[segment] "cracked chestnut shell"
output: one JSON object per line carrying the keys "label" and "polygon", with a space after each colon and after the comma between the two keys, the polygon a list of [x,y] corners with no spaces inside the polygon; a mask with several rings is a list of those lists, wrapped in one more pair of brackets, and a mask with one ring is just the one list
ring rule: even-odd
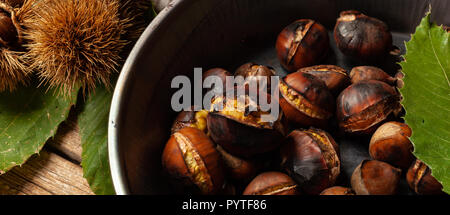
{"label": "cracked chestnut shell", "polygon": [[392,36],[387,25],[383,21],[366,15],[358,11],[352,10],[341,12],[334,29],[334,36],[337,46],[343,54],[366,60],[384,55],[389,52],[392,46]]}
{"label": "cracked chestnut shell", "polygon": [[307,127],[311,126],[323,128],[327,126],[328,119],[332,118],[335,106],[335,100],[323,81],[316,77],[310,74],[299,71],[298,72],[292,73],[281,79],[279,84],[280,94],[279,103],[287,119],[292,123],[299,126]]}
{"label": "cracked chestnut shell", "polygon": [[173,181],[174,186],[188,192],[206,194],[215,194],[221,192],[224,184],[224,175],[221,158],[213,143],[206,134],[196,128],[186,127],[172,134],[165,147],[162,156],[162,164],[163,168],[168,174]]}
{"label": "cracked chestnut shell", "polygon": [[[229,76],[233,76],[231,73],[224,69],[220,68],[212,68],[203,73],[202,78],[203,83],[207,77],[217,77],[222,83],[222,88],[223,86],[222,92],[224,92],[232,87],[233,87],[232,83],[227,83],[226,81],[226,77]],[[204,88],[204,94],[209,91],[215,88],[216,87],[215,85],[211,88]]]}
{"label": "cracked chestnut shell", "polygon": [[377,80],[382,81],[392,86],[397,86],[397,78],[392,77],[381,69],[376,67],[370,66],[359,66],[353,68],[350,73],[351,82],[353,83],[357,83],[363,81],[373,80]]}
{"label": "cracked chestnut shell", "polygon": [[395,88],[383,82],[375,80],[368,81],[363,81],[351,85],[341,92],[337,99],[337,119],[341,130],[348,133],[367,134],[372,134],[378,126],[392,114],[397,115],[401,109],[400,101],[401,99],[400,95]]}
{"label": "cracked chestnut shell", "polygon": [[392,166],[387,163],[381,161],[373,160],[363,160],[356,168],[353,173],[351,179],[351,184],[353,189],[357,195],[391,195],[396,194],[398,188],[398,184],[400,180],[401,170]]}
{"label": "cracked chestnut shell", "polygon": [[281,165],[286,172],[297,182],[303,192],[314,195],[320,194],[325,189],[334,185],[335,182],[340,173],[340,169],[339,148],[330,134],[322,130],[312,128],[307,130],[293,130],[288,136],[281,150]]}
{"label": "cracked chestnut shell", "polygon": [[300,68],[318,64],[326,55],[329,48],[329,39],[327,31],[320,23],[310,19],[300,19],[285,27],[278,36],[276,43],[277,56],[282,66],[288,71],[293,72]]}
{"label": "cracked chestnut shell", "polygon": [[339,186],[335,186],[326,189],[321,192],[320,195],[355,195],[354,191],[350,188]]}
{"label": "cracked chestnut shell", "polygon": [[[283,112],[280,110],[277,118],[270,116],[270,112],[263,111],[255,100],[251,98],[247,92],[241,98],[233,97],[219,96],[213,99],[211,110],[207,117],[207,125],[210,136],[215,143],[221,146],[228,152],[233,155],[246,158],[271,151],[275,149],[280,145],[285,133],[285,126]],[[271,95],[260,92],[259,96],[266,96],[269,104]],[[222,103],[223,109],[218,108]]]}
{"label": "cracked chestnut shell", "polygon": [[266,92],[270,93],[271,87],[271,77],[276,75],[275,70],[272,68],[267,66],[261,65],[251,62],[250,62],[241,66],[236,70],[235,75],[236,76],[242,76],[245,80],[244,84],[249,84],[253,81],[257,81],[258,85],[257,85],[259,90],[259,80],[261,79],[265,79],[266,81],[267,90]]}
{"label": "cracked chestnut shell", "polygon": [[421,161],[417,159],[410,167],[407,173],[406,177],[408,184],[412,190],[418,194],[429,195],[439,194],[443,194],[443,187],[441,183],[434,178],[431,174],[431,170],[426,164]]}
{"label": "cracked chestnut shell", "polygon": [[350,84],[350,79],[346,71],[342,68],[338,66],[332,65],[317,65],[315,66],[314,66],[303,68],[297,71],[299,71],[304,72],[315,76],[324,82],[327,87],[333,95],[337,95]]}
{"label": "cracked chestnut shell", "polygon": [[370,155],[373,159],[383,161],[400,168],[405,169],[409,168],[411,164],[414,159],[412,152],[413,150],[413,146],[410,141],[409,138],[412,132],[408,125],[398,122],[387,122],[380,126],[375,132],[372,137],[370,141],[369,150]]}
{"label": "cracked chestnut shell", "polygon": [[171,134],[175,133],[176,132],[185,127],[191,127],[196,128],[204,132],[205,133],[207,133],[206,116],[207,118],[208,113],[206,110],[194,111],[193,109],[190,111],[183,111],[179,113],[172,126],[171,130]]}
{"label": "cracked chestnut shell", "polygon": [[283,173],[279,172],[266,172],[260,174],[253,179],[244,190],[243,195],[299,195],[299,188],[295,181],[287,175]]}

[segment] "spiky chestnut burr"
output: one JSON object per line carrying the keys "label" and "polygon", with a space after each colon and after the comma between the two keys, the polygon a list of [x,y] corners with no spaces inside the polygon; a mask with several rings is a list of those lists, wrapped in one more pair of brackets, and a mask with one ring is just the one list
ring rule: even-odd
{"label": "spiky chestnut burr", "polygon": [[21,25],[28,17],[28,16],[31,11],[32,0],[26,0],[21,8],[13,8],[10,4],[0,1],[0,92],[7,91],[12,91],[16,89],[18,85],[26,83],[29,72],[24,55],[24,50],[22,45],[23,37],[22,35],[23,29]]}
{"label": "spiky chestnut burr", "polygon": [[[152,2],[149,0],[119,0],[120,4],[119,11],[121,19],[127,19],[129,24],[125,26],[126,33],[124,37],[127,40],[133,42],[137,40],[150,22],[155,14],[152,8]],[[131,44],[128,48],[132,48]]]}
{"label": "spiky chestnut burr", "polygon": [[32,18],[25,23],[26,29],[26,38],[30,41],[28,45],[29,51],[27,55],[32,60],[30,67],[36,71],[43,82],[52,88],[58,88],[66,95],[70,95],[73,89],[79,86],[88,92],[94,91],[97,82],[109,87],[111,74],[118,72],[118,66],[122,60],[120,54],[127,42],[121,37],[126,33],[125,28],[129,20],[119,18],[119,1],[115,0],[41,0],[34,4]]}

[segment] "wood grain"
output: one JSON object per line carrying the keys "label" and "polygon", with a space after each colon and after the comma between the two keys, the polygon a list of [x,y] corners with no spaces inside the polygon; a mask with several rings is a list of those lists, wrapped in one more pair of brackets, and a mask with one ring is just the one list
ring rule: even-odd
{"label": "wood grain", "polygon": [[31,158],[21,167],[16,167],[4,174],[0,176],[0,194],[5,195],[13,195],[17,194],[24,195],[86,195],[93,194],[87,182],[83,177],[82,168],[78,165],[71,162],[54,153],[48,152],[45,148],[39,155],[35,155]]}
{"label": "wood grain", "polygon": [[81,141],[79,133],[79,128],[77,122],[78,112],[74,109],[72,109],[69,114],[68,119],[59,126],[56,134],[53,139],[48,140],[47,145],[50,150],[53,151],[60,152],[57,154],[63,154],[65,158],[66,158],[78,164],[82,163],[81,162],[81,156],[82,152]]}

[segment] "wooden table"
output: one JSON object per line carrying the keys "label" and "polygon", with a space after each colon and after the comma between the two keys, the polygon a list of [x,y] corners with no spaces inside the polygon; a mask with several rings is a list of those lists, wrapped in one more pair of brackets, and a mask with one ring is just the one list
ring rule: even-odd
{"label": "wooden table", "polygon": [[20,167],[16,167],[4,174],[0,176],[0,194],[6,194],[13,195],[17,194],[22,195],[91,195],[93,194],[87,182],[83,177],[82,169],[80,165],[81,161],[81,152],[82,152],[76,114],[71,111],[68,120],[59,126],[56,136],[52,139],[48,140],[43,149],[39,154],[33,156],[24,164]]}

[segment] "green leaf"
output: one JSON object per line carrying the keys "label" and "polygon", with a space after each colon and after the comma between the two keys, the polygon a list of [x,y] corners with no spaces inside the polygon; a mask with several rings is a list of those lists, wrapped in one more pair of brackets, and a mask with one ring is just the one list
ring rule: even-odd
{"label": "green leaf", "polygon": [[6,92],[0,93],[0,173],[6,172],[14,166],[23,164],[31,155],[39,153],[46,141],[56,133],[58,125],[66,119],[70,109],[76,100],[76,93],[71,93],[74,95],[70,97],[59,96],[52,90],[47,91],[43,87],[37,88],[35,84],[28,87],[23,87],[12,93]]}
{"label": "green leaf", "polygon": [[109,164],[108,153],[107,149],[108,143],[107,139],[108,135],[108,121],[111,99],[112,101],[112,92],[102,87],[97,87],[94,94],[92,94],[86,102],[83,111],[79,117],[79,123],[82,146],[82,166],[84,175],[94,193],[98,195],[111,195],[115,194],[114,188],[112,182]]}
{"label": "green leaf", "polygon": [[405,122],[411,127],[413,133],[411,139],[415,148],[414,153],[416,157],[426,163],[432,170],[432,175],[442,183],[445,192],[450,193],[450,84],[449,80],[450,76],[450,50],[449,33],[445,32],[442,27],[430,22],[430,12],[422,20],[420,24],[417,28],[410,41],[406,43],[406,50],[405,61],[401,62],[402,70],[405,75],[404,80],[404,87],[400,90],[404,98],[402,103],[406,110]]}

